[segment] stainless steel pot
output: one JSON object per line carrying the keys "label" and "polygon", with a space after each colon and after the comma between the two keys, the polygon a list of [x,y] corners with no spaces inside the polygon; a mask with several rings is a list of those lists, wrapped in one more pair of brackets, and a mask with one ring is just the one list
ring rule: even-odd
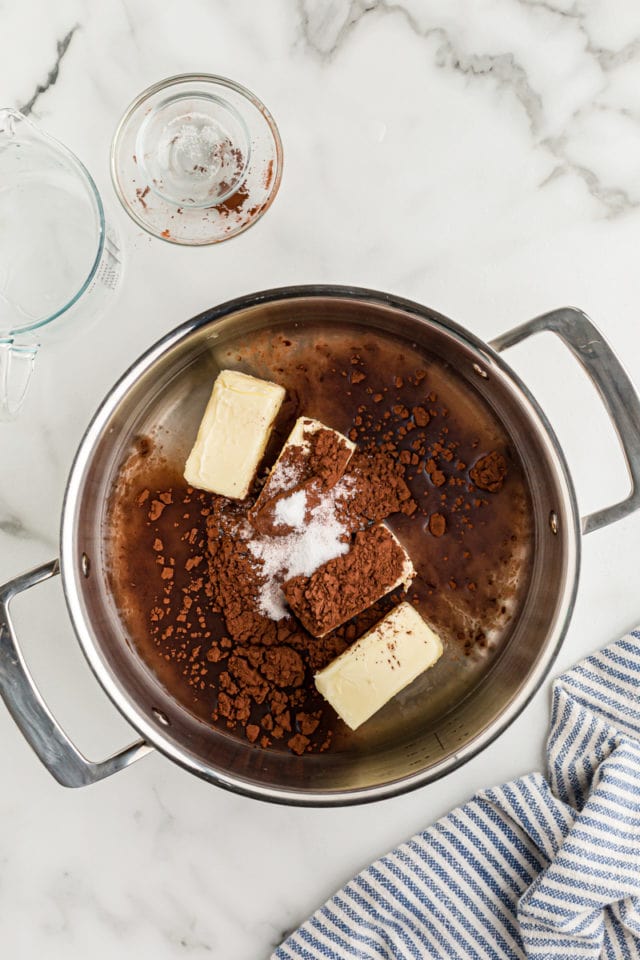
{"label": "stainless steel pot", "polygon": [[[257,798],[302,805],[348,804],[379,799],[425,784],[455,769],[496,738],[528,703],[551,666],[564,636],[574,604],[579,570],[581,536],[622,518],[640,506],[640,401],[624,369],[592,322],[579,310],[566,308],[541,316],[486,344],[436,312],[401,298],[357,288],[316,286],[279,289],[247,296],[207,311],[170,333],[134,364],[107,396],[84,435],[69,477],[62,516],[61,557],[13,580],[0,589],[0,692],[22,733],[55,778],[66,786],[84,786],[116,772],[155,748],[190,771],[216,784]],[[487,674],[446,716],[428,717],[418,696],[369,748],[300,757],[261,751],[217,731],[179,708],[127,643],[105,573],[104,516],[110,486],[134,436],[154,424],[196,422],[215,369],[214,351],[259,330],[313,329],[328,325],[383,331],[422,345],[451,366],[492,406],[518,451],[530,482],[535,524],[534,562],[528,594],[507,642]],[[572,481],[555,435],[532,395],[500,356],[504,349],[542,330],[557,334],[594,382],[620,439],[632,482],[629,497],[580,520]],[[101,685],[142,738],[103,762],[86,761],[59,726],[37,690],[21,654],[8,609],[12,597],[59,572],[77,638]]]}

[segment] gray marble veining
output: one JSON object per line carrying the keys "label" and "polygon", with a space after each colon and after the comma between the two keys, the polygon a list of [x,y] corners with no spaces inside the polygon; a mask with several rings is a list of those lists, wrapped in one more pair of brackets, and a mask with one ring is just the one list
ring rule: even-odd
{"label": "gray marble veining", "polygon": [[44,83],[38,83],[33,94],[25,103],[19,104],[18,108],[25,116],[29,116],[33,111],[40,97],[48,91],[57,81],[62,61],[68,49],[74,34],[79,29],[79,25],[75,24],[56,44],[57,53],[55,61],[48,73]]}

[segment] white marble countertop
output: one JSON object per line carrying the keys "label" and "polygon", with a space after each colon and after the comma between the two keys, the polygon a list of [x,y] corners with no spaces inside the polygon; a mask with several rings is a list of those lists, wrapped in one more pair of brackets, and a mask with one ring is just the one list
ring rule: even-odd
{"label": "white marble countertop", "polygon": [[[71,147],[92,171],[113,213],[126,245],[126,271],[119,299],[110,314],[90,329],[76,324],[62,343],[44,347],[23,413],[16,422],[0,424],[0,577],[4,580],[55,555],[64,484],[75,449],[96,405],[125,367],[162,334],[193,314],[235,295],[288,283],[337,282],[382,288],[433,306],[487,339],[547,309],[573,303],[590,313],[640,384],[640,272],[637,267],[640,214],[640,7],[631,0],[489,0],[476,4],[443,0],[300,0],[206,0],[176,3],[10,0],[0,7],[0,91],[6,105],[27,106],[39,124]],[[50,778],[0,707],[0,943],[7,958],[207,958],[265,960],[284,934],[366,863],[485,786],[541,766],[549,700],[548,682],[518,720],[489,749],[445,780],[396,799],[360,808],[309,810],[273,806],[238,797],[199,781],[157,755],[115,777],[82,791],[65,791]],[[258,92],[278,120],[285,149],[285,176],[275,205],[255,228],[218,248],[184,249],[153,240],[133,226],[116,202],[108,178],[108,147],[117,119],[136,93],[164,76],[195,69],[230,76]],[[125,743],[129,731],[94,682],[71,631],[58,582],[51,581],[15,603],[15,615],[27,657],[49,703],[81,747],[96,758]],[[510,358],[547,410],[566,450],[584,512],[611,501],[625,492],[626,474],[607,420],[575,364],[548,335],[512,351]],[[640,515],[585,538],[578,604],[555,673],[640,621],[636,554]]]}

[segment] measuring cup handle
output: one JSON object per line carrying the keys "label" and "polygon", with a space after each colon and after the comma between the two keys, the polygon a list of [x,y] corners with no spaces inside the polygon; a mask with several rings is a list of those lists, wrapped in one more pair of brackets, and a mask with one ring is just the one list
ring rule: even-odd
{"label": "measuring cup handle", "polygon": [[20,341],[13,338],[0,339],[0,419],[7,420],[13,419],[20,411],[32,376],[36,354],[39,348],[39,344],[32,342]]}

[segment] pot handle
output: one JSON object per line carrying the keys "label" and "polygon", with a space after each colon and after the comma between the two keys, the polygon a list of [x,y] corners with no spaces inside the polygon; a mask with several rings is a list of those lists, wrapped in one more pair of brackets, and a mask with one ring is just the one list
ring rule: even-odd
{"label": "pot handle", "polygon": [[21,732],[41,761],[59,783],[68,787],[79,787],[93,783],[119,771],[152,750],[141,738],[105,760],[98,762],[88,761],[71,742],[50,712],[36,687],[19,648],[9,610],[10,601],[18,594],[59,573],[59,560],[54,560],[28,572],[0,587],[0,694]]}
{"label": "pot handle", "polygon": [[547,331],[555,333],[573,354],[596,387],[618,436],[627,465],[631,486],[628,496],[620,502],[602,509],[582,518],[582,533],[586,534],[619,520],[640,508],[640,399],[624,367],[593,322],[581,311],[575,308],[566,307],[541,315],[490,341],[489,345],[499,353],[536,333]]}

